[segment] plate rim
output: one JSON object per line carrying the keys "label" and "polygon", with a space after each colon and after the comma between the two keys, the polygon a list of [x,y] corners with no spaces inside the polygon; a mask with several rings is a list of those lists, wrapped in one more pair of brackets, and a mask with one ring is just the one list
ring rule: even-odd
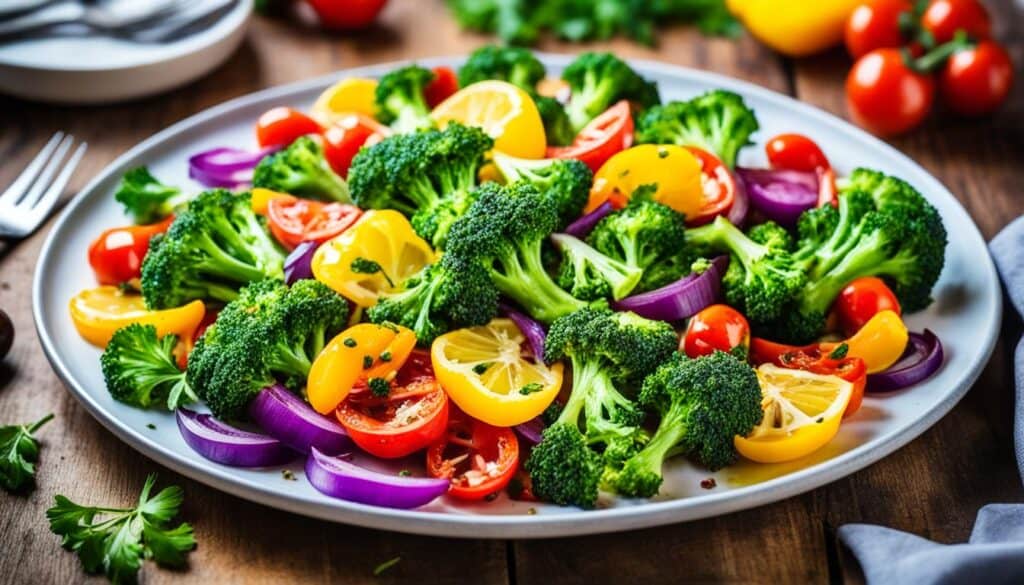
{"label": "plate rim", "polygon": [[[946,415],[967,393],[990,360],[998,337],[1002,311],[1002,291],[991,257],[985,253],[984,266],[986,285],[983,290],[988,299],[988,326],[979,359],[966,370],[948,396],[916,419],[911,425],[879,444],[870,441],[825,461],[760,483],[723,492],[569,515],[479,515],[383,508],[339,500],[329,505],[301,496],[291,495],[230,474],[230,468],[200,467],[135,429],[119,424],[117,418],[103,409],[75,379],[62,359],[44,322],[41,283],[52,260],[56,238],[81,204],[104,182],[141,153],[219,115],[263,101],[324,87],[343,76],[378,76],[382,72],[413,62],[428,66],[459,63],[466,58],[465,54],[401,60],[346,69],[242,95],[184,118],[140,142],[107,165],[70,201],[48,234],[38,258],[33,277],[32,294],[33,319],[43,352],[61,381],[90,414],[121,441],[155,461],[187,477],[214,488],[257,503],[315,518],[372,528],[435,536],[471,538],[549,538],[624,531],[706,518],[773,503],[826,485],[860,470],[906,445]],[[687,79],[709,87],[730,88],[778,104],[825,125],[850,133],[903,164],[918,168],[931,184],[929,192],[943,192],[967,218],[972,229],[963,236],[988,249],[976,223],[958,199],[929,171],[898,150],[830,113],[796,99],[752,83],[712,72],[643,59],[627,59],[635,68],[661,75]],[[575,56],[536,52],[545,65],[564,66]]]}

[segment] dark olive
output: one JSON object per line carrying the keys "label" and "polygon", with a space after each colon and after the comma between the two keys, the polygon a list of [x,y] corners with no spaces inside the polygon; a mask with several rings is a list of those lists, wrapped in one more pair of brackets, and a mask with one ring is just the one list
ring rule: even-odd
{"label": "dark olive", "polygon": [[13,343],[14,337],[14,327],[13,323],[7,314],[2,310],[0,310],[0,359],[3,359],[9,351]]}

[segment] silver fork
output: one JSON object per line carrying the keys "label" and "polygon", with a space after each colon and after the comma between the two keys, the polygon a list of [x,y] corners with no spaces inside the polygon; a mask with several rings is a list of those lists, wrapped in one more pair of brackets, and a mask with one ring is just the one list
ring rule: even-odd
{"label": "silver fork", "polygon": [[87,143],[81,142],[69,157],[67,155],[74,144],[74,137],[58,131],[15,180],[7,190],[0,194],[0,236],[19,238],[29,235],[44,221],[64,190],[87,148]]}

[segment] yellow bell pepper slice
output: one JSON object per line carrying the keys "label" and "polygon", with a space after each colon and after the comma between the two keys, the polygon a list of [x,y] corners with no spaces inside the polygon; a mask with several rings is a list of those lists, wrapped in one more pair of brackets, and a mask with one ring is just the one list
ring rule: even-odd
{"label": "yellow bell pepper slice", "polygon": [[80,335],[88,342],[98,347],[105,347],[116,330],[133,323],[150,324],[156,327],[158,336],[175,334],[186,343],[190,343],[193,334],[205,316],[205,306],[202,301],[197,300],[180,307],[156,311],[147,309],[141,295],[123,292],[118,286],[102,286],[97,288],[84,290],[71,299],[69,306],[73,324]]}
{"label": "yellow bell pepper slice", "polygon": [[681,146],[644,144],[627,149],[614,155],[600,168],[595,176],[586,210],[591,211],[610,199],[619,208],[631,197],[636,189],[647,186],[656,188],[652,198],[689,217],[698,215],[705,203],[700,163],[691,152]]}
{"label": "yellow bell pepper slice", "polygon": [[271,200],[280,199],[292,200],[297,198],[289,194],[282,193],[263,188],[255,188],[251,190],[251,207],[256,214],[263,215],[267,215],[269,206]]}
{"label": "yellow bell pepper slice", "polygon": [[842,43],[847,18],[862,0],[828,0],[821,2],[809,2],[805,0],[726,0],[726,6],[758,40],[775,50],[788,56],[799,57],[816,53]]}
{"label": "yellow bell pepper slice", "polygon": [[[848,346],[847,357],[860,357],[865,363],[868,374],[884,371],[899,360],[905,351],[909,336],[908,331],[899,314],[891,310],[885,310],[877,313],[852,336],[843,342]],[[822,343],[822,351],[830,351],[840,344],[837,343]]]}
{"label": "yellow bell pepper slice", "polygon": [[378,83],[375,79],[357,78],[347,78],[338,82],[326,90],[318,97],[311,110],[311,116],[324,126],[330,126],[346,115],[353,113],[363,114],[370,117],[374,117],[374,108],[375,94]]}

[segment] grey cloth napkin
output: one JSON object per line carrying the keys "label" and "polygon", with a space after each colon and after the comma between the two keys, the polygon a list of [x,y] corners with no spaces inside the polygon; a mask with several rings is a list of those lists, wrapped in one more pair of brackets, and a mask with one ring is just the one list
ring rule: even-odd
{"label": "grey cloth napkin", "polygon": [[[912,583],[916,585],[949,584],[1024,584],[1024,504],[990,504],[979,510],[969,542],[963,544],[945,545],[893,529],[867,524],[848,524],[838,528],[838,537],[850,550],[859,562],[869,585]],[[1015,220],[994,238],[988,246],[1013,306],[1024,317],[1024,216]],[[1015,449],[1019,471],[1024,481],[1024,339],[1015,350],[1015,371],[1016,399],[1014,433]]]}

